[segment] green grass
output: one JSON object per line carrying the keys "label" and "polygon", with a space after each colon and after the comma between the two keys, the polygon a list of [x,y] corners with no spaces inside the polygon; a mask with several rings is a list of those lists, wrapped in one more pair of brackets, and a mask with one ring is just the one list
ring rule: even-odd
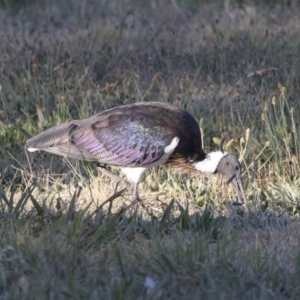
{"label": "green grass", "polygon": [[[297,299],[300,294],[299,283],[300,139],[299,64],[300,26],[297,1],[280,2],[234,1],[216,1],[210,5],[203,1],[74,1],[32,1],[1,1],[0,36],[0,295],[1,299]],[[65,159],[46,153],[26,153],[24,145],[28,138],[53,125],[88,116],[117,105],[148,100],[175,103],[194,115],[203,131],[204,147],[207,152],[219,147],[222,138],[226,139],[226,151],[238,155],[244,168],[243,176],[248,198],[247,209],[230,205],[236,195],[221,177],[194,176],[175,174],[164,167],[149,171],[139,188],[147,208],[132,214],[128,192],[97,172],[95,165]]]}

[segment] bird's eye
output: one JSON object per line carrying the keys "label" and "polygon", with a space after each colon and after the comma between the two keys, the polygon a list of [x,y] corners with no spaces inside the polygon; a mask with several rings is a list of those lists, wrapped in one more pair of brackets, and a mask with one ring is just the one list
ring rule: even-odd
{"label": "bird's eye", "polygon": [[239,167],[237,166],[235,168],[237,172],[239,169]]}
{"label": "bird's eye", "polygon": [[229,162],[225,163],[228,165],[226,166],[229,166]]}

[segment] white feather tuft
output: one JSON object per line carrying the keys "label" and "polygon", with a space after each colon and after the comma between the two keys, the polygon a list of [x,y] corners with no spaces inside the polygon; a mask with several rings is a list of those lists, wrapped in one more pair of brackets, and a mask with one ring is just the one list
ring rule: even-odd
{"label": "white feather tuft", "polygon": [[39,151],[41,149],[33,148],[27,148],[28,151],[31,152]]}

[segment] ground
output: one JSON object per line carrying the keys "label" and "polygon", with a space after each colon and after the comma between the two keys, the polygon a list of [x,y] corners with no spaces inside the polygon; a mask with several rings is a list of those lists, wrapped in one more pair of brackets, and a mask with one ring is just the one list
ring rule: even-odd
{"label": "ground", "polygon": [[[298,1],[215,1],[209,4],[202,0],[148,1],[134,0],[112,1],[45,0],[9,1],[1,0],[0,5],[0,160],[0,299],[265,299],[296,299],[300,298],[299,277],[300,144],[299,73],[300,26]],[[99,173],[95,165],[66,159],[45,153],[28,153],[24,146],[27,139],[47,128],[73,119],[82,118],[115,106],[140,101],[158,101],[172,103],[185,109],[193,115],[201,128],[205,151],[217,150],[223,137],[226,151],[238,156],[243,166],[243,177],[248,199],[245,207],[231,206],[236,194],[221,176],[195,176],[176,174],[163,166],[149,171],[139,188],[146,207],[132,214],[130,196],[124,188]]]}

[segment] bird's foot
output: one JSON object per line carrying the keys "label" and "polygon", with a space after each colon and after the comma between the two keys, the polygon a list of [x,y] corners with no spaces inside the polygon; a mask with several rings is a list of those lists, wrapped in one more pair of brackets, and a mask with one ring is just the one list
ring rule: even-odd
{"label": "bird's foot", "polygon": [[143,209],[146,209],[146,207],[143,202],[141,198],[137,197],[133,197],[131,204],[129,208],[129,216],[133,217],[134,215],[137,216],[141,213]]}
{"label": "bird's foot", "polygon": [[140,197],[137,190],[137,185],[136,183],[132,183],[130,188],[129,190],[132,196],[132,204],[137,203],[144,207],[144,205],[143,201]]}
{"label": "bird's foot", "polygon": [[134,197],[133,201],[132,199],[132,204],[134,205],[138,205],[144,208],[145,208],[145,206],[143,200],[139,197]]}

